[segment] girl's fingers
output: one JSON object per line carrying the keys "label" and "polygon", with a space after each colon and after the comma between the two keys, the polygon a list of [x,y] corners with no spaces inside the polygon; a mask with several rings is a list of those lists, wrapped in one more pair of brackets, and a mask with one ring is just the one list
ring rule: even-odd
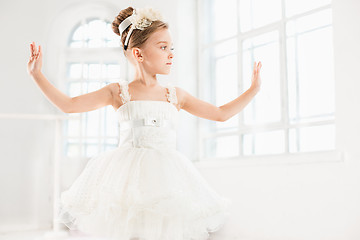
{"label": "girl's fingers", "polygon": [[31,51],[30,58],[30,62],[34,60],[36,60],[40,57],[41,51],[41,47],[39,44],[38,48],[38,52],[36,51],[36,47],[34,42],[33,41],[30,45],[30,53]]}
{"label": "girl's fingers", "polygon": [[32,43],[32,56],[33,58],[36,54],[36,50],[34,45]]}
{"label": "girl's fingers", "polygon": [[37,54],[36,50],[36,46],[34,42],[33,43],[33,54],[36,55]]}
{"label": "girl's fingers", "polygon": [[[36,52],[35,58],[36,57],[37,60],[39,56],[39,50]],[[39,47],[37,48],[39,49]]]}
{"label": "girl's fingers", "polygon": [[32,47],[31,42],[29,46],[30,50],[30,54],[32,51]]}
{"label": "girl's fingers", "polygon": [[257,71],[260,71],[262,65],[260,61],[257,66]]}
{"label": "girl's fingers", "polygon": [[39,44],[38,58],[40,58],[40,56],[42,56],[41,48]]}
{"label": "girl's fingers", "polygon": [[33,55],[33,46],[34,45],[30,44],[30,57],[34,56]]}

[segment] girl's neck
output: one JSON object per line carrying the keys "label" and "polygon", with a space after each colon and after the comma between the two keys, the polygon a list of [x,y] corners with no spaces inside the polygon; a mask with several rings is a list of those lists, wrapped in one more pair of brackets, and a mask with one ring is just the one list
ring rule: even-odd
{"label": "girl's neck", "polygon": [[142,86],[147,87],[153,87],[157,85],[158,85],[158,80],[157,82],[156,73],[155,75],[151,75],[144,72],[142,72],[136,71],[133,81],[135,81],[141,84]]}

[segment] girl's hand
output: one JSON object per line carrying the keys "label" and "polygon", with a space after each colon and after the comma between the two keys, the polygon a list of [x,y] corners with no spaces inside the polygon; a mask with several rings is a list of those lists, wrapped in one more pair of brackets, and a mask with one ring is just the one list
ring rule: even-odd
{"label": "girl's hand", "polygon": [[249,87],[258,91],[260,90],[261,83],[260,70],[262,66],[261,62],[259,60],[259,62],[256,66],[256,62],[254,62],[254,67],[251,82],[252,80],[251,87]]}
{"label": "girl's hand", "polygon": [[27,70],[29,75],[35,74],[41,72],[42,62],[42,53],[40,45],[39,46],[38,51],[36,51],[36,47],[34,42],[33,41],[30,45],[30,57],[27,66]]}

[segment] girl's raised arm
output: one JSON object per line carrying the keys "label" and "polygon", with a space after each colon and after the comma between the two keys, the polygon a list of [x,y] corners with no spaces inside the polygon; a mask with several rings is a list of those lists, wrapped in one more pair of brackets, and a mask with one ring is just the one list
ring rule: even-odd
{"label": "girl's raised arm", "polygon": [[177,87],[177,95],[179,96],[181,108],[194,115],[203,118],[211,120],[223,122],[227,120],[233,116],[241,111],[251,100],[255,95],[259,92],[261,83],[260,77],[261,61],[256,65],[255,61],[254,68],[252,78],[252,83],[249,89],[242,94],[238,97],[230,102],[218,107],[214,105],[207,102],[201,100],[191,95],[181,88]]}
{"label": "girl's raised arm", "polygon": [[41,72],[42,60],[42,51],[40,45],[37,53],[36,48],[34,42],[30,44],[30,58],[28,62],[27,70],[29,75],[33,78],[36,83],[47,98],[51,102],[62,111],[66,113],[77,113],[90,111],[109,105],[113,103],[113,96],[112,92],[116,90],[116,83],[109,84],[98,90],[93,92],[71,98],[59,90],[52,84],[51,84]]}

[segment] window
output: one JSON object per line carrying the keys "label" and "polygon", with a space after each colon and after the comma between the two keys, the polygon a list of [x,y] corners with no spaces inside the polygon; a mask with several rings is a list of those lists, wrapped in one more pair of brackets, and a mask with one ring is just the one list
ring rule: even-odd
{"label": "window", "polygon": [[[114,51],[119,48],[119,40],[113,32],[109,21],[95,18],[88,18],[78,23],[70,34],[65,55],[65,66],[66,72],[65,74],[67,94],[72,97],[95,91],[110,83],[119,81],[120,75],[120,68],[118,59],[121,51]],[[75,157],[91,157],[99,153],[116,147],[118,143],[118,126],[112,106],[108,106],[93,111],[81,113],[71,113],[70,115],[80,116],[79,118],[67,120],[64,125],[64,151],[66,156],[70,158]]]}
{"label": "window", "polygon": [[335,150],[335,108],[332,35],[332,14],[330,0],[303,1],[289,0],[230,0],[225,2],[220,0],[211,0],[200,2],[200,73],[203,79],[200,84],[201,98],[219,107],[235,99],[250,87],[252,70],[255,61],[261,61],[263,66],[261,71],[262,89],[243,111],[224,122],[215,122],[200,118],[201,127],[200,132],[201,154],[200,159],[238,158],[240,156],[250,156],[307,152]]}

